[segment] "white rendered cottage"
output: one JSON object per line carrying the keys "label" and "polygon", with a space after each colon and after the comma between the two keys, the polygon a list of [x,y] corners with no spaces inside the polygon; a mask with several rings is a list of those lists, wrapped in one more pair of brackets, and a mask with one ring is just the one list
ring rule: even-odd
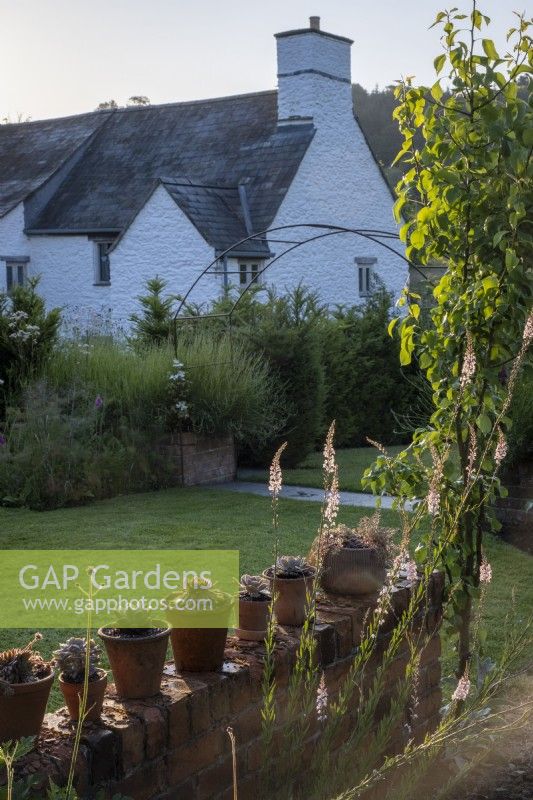
{"label": "white rendered cottage", "polygon": [[[320,223],[352,228],[396,230],[392,213],[393,197],[355,118],[352,101],[350,60],[351,40],[321,31],[318,17],[313,17],[309,28],[277,34],[278,90],[202,101],[94,112],[65,118],[0,126],[0,292],[34,275],[40,275],[40,290],[49,306],[64,306],[66,314],[101,313],[124,325],[148,279],[157,274],[168,281],[170,291],[183,295],[207,264],[218,258],[216,267],[198,283],[189,300],[207,304],[227,285],[246,286],[264,266],[299,241],[326,231],[298,228],[274,232],[245,242],[223,256],[226,250],[250,235],[289,224]],[[401,258],[367,238],[338,233],[293,249],[267,269],[261,280],[282,290],[301,281],[318,290],[323,300],[331,304],[363,302],[374,273],[396,297],[407,280],[407,265]],[[403,254],[399,241],[391,245]]]}

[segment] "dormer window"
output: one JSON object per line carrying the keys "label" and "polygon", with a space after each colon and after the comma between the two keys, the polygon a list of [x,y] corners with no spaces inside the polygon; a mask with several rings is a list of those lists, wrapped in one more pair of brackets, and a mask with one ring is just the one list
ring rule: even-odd
{"label": "dormer window", "polygon": [[375,265],[377,260],[376,258],[362,257],[356,257],[355,261],[357,269],[358,289],[359,297],[365,298],[371,295],[372,289],[373,277]]}
{"label": "dormer window", "polygon": [[241,288],[245,288],[253,283],[257,283],[261,267],[259,261],[255,260],[239,260],[239,284]]}

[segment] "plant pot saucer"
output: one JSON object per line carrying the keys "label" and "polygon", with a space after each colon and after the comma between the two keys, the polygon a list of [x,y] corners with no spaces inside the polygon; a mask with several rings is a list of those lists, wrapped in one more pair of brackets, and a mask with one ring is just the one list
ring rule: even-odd
{"label": "plant pot saucer", "polygon": [[264,641],[267,635],[267,630],[259,631],[250,630],[239,628],[235,629],[235,634],[239,639],[247,641]]}

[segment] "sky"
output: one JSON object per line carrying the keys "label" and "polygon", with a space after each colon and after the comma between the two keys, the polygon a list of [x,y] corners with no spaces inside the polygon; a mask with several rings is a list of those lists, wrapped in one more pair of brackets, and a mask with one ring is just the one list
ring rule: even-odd
{"label": "sky", "polygon": [[[0,0],[0,116],[16,121],[18,115],[35,119],[69,115],[93,110],[99,102],[113,98],[122,106],[131,95],[147,95],[153,104],[207,98],[270,89],[276,86],[275,32],[308,26],[309,15],[321,15],[321,29],[355,39],[352,51],[352,79],[368,89],[389,84],[402,75],[415,75],[419,83],[433,82],[433,58],[439,53],[439,33],[428,29],[438,10],[453,4],[470,11],[471,0],[286,0]],[[504,51],[505,33],[514,22],[513,10],[531,12],[531,0],[509,0],[480,0],[477,7],[492,18],[491,37]]]}

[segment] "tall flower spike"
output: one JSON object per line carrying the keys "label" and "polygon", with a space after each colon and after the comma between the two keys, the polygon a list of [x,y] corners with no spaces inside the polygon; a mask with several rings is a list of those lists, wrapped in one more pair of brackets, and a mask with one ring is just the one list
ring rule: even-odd
{"label": "tall flower spike", "polygon": [[268,488],[273,497],[277,497],[282,488],[282,472],[280,464],[281,455],[287,446],[287,441],[279,447],[274,456],[270,467],[269,482]]}
{"label": "tall flower spike", "polygon": [[469,425],[469,444],[468,457],[467,474],[468,480],[471,480],[474,474],[474,469],[475,463],[477,456],[477,437],[475,429],[473,425]]}
{"label": "tall flower spike", "polygon": [[498,427],[498,439],[497,444],[495,450],[494,457],[495,463],[499,466],[507,455],[508,450],[507,445],[506,439],[501,427]]}
{"label": "tall flower spike", "polygon": [[466,700],[469,694],[471,685],[470,681],[465,673],[459,680],[456,688],[451,698],[455,701],[462,701]]}
{"label": "tall flower spike", "polygon": [[337,516],[340,502],[338,476],[338,466],[334,464],[330,488],[326,490],[326,504],[324,512],[324,516],[328,529],[334,526]]}
{"label": "tall flower spike", "polygon": [[317,719],[318,717],[319,722],[324,722],[327,720],[328,712],[328,692],[325,679],[324,671],[322,673],[317,692],[316,703]]}
{"label": "tall flower spike", "polygon": [[335,428],[336,424],[334,419],[329,428],[324,447],[323,454],[324,458],[323,463],[323,470],[326,475],[333,475],[336,467],[334,442]]}
{"label": "tall flower spike", "polygon": [[482,561],[480,566],[479,579],[481,583],[489,584],[492,579],[492,569],[490,563],[483,557]]}
{"label": "tall flower spike", "polygon": [[464,356],[463,361],[460,379],[460,387],[464,390],[471,382],[476,370],[476,357],[470,332],[467,332],[466,336],[467,338],[467,344]]}
{"label": "tall flower spike", "polygon": [[526,348],[533,340],[533,311],[531,311],[528,317],[524,328],[523,335],[523,342]]}
{"label": "tall flower spike", "polygon": [[428,511],[433,517],[438,513],[440,506],[440,486],[443,476],[443,465],[442,460],[434,446],[430,447],[433,463],[433,473],[431,477],[427,498],[427,505]]}

